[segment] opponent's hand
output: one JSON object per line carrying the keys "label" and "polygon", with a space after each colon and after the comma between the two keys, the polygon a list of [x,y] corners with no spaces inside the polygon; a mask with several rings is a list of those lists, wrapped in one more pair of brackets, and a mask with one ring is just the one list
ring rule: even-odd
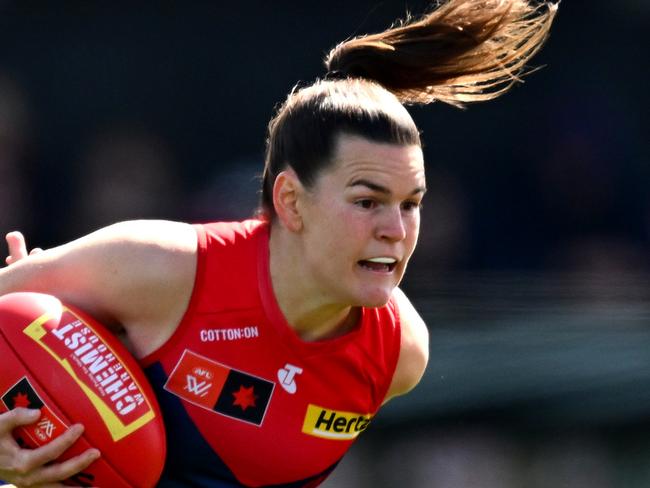
{"label": "opponent's hand", "polygon": [[[7,265],[10,265],[21,259],[22,259],[28,255],[26,243],[25,239],[22,233],[18,231],[14,231],[6,234],[6,239],[8,247],[8,255],[5,260]],[[34,254],[43,250],[40,248],[34,248],[28,254]]]}
{"label": "opponent's hand", "polygon": [[79,455],[59,463],[52,463],[72,445],[82,435],[83,427],[77,423],[64,433],[47,444],[35,449],[22,449],[11,435],[12,430],[19,426],[31,424],[39,418],[40,412],[34,409],[18,408],[0,415],[0,479],[13,484],[18,488],[25,487],[36,488],[48,488],[63,487],[62,481],[80,472],[100,456],[98,449],[89,449]]}

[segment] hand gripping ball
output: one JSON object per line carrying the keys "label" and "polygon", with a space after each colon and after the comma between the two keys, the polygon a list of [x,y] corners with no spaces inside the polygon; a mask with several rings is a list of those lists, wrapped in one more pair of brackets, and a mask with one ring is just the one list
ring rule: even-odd
{"label": "hand gripping ball", "polygon": [[0,297],[0,413],[18,407],[39,408],[42,413],[37,423],[15,429],[14,435],[18,442],[28,448],[38,447],[54,439],[75,423],[84,423],[85,430],[81,438],[61,456],[61,460],[74,456],[91,447],[97,447],[103,455],[82,472],[65,482],[77,486],[96,486],[102,488],[143,488],[155,486],[164,465],[166,448],[163,422],[153,391],[137,362],[117,339],[96,321],[82,312],[62,303],[53,296],[34,293],[13,293]]}

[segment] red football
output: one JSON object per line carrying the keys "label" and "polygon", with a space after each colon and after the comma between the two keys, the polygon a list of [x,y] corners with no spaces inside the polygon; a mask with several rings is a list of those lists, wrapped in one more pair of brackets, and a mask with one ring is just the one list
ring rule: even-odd
{"label": "red football", "polygon": [[41,409],[41,415],[37,423],[14,430],[14,435],[18,442],[30,448],[38,447],[59,436],[72,424],[81,423],[86,427],[83,436],[59,459],[67,459],[91,447],[97,447],[103,455],[82,473],[65,482],[77,486],[97,486],[103,488],[136,488],[153,487],[159,478],[164,464],[166,448],[164,426],[154,393],[138,363],[118,340],[95,320],[82,312],[62,303],[53,296],[34,293],[14,293],[0,297],[0,413],[21,406]]}

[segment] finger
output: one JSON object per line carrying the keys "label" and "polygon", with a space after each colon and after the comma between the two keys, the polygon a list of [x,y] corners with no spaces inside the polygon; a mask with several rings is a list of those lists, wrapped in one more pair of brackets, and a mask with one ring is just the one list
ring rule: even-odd
{"label": "finger", "polygon": [[39,409],[29,409],[20,407],[7,412],[1,416],[2,420],[0,423],[0,433],[4,434],[5,433],[10,432],[14,429],[19,426],[32,424],[37,421],[40,416],[41,412]]}
{"label": "finger", "polygon": [[[39,483],[38,488],[66,488],[66,485],[65,485],[61,483],[49,483],[47,484],[40,484]],[[0,485],[0,488],[20,488],[19,486],[12,484],[8,485]]]}
{"label": "finger", "polygon": [[21,458],[19,462],[23,472],[28,472],[50,462],[55,460],[64,453],[67,449],[71,447],[82,434],[84,430],[82,424],[76,424],[66,430],[63,434],[44,445],[35,449],[26,449],[21,451]]}
{"label": "finger", "polygon": [[94,461],[100,457],[100,453],[97,449],[91,448],[76,456],[62,462],[47,465],[33,471],[17,480],[16,483],[19,486],[24,484],[30,486],[38,485],[40,487],[63,486],[55,482],[67,479],[84,470]]}
{"label": "finger", "polygon": [[46,480],[53,480],[53,481],[66,479],[82,471],[100,457],[100,451],[94,448],[91,448],[76,456],[60,463],[49,465],[43,468],[43,475]]}
{"label": "finger", "polygon": [[7,264],[11,264],[27,256],[27,251],[25,239],[22,233],[18,231],[14,231],[6,234],[6,239],[9,251],[9,255],[7,259]]}
{"label": "finger", "polygon": [[36,247],[38,248],[33,248],[29,253],[29,255],[37,254],[43,251],[43,250],[44,249]]}

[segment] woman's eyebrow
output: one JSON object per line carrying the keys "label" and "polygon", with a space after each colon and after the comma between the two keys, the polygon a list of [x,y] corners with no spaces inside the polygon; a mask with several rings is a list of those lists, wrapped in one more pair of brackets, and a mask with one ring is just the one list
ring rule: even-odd
{"label": "woman's eyebrow", "polygon": [[[392,194],[391,190],[384,186],[370,181],[365,179],[358,179],[353,181],[346,186],[350,187],[359,186],[364,186],[368,188],[373,191],[387,195]],[[411,196],[420,193],[424,194],[426,192],[426,188],[422,187],[418,187],[411,192]]]}
{"label": "woman's eyebrow", "polygon": [[346,186],[350,187],[359,186],[364,186],[370,189],[370,190],[384,194],[391,194],[391,190],[379,184],[370,181],[365,179],[358,179],[353,181]]}

